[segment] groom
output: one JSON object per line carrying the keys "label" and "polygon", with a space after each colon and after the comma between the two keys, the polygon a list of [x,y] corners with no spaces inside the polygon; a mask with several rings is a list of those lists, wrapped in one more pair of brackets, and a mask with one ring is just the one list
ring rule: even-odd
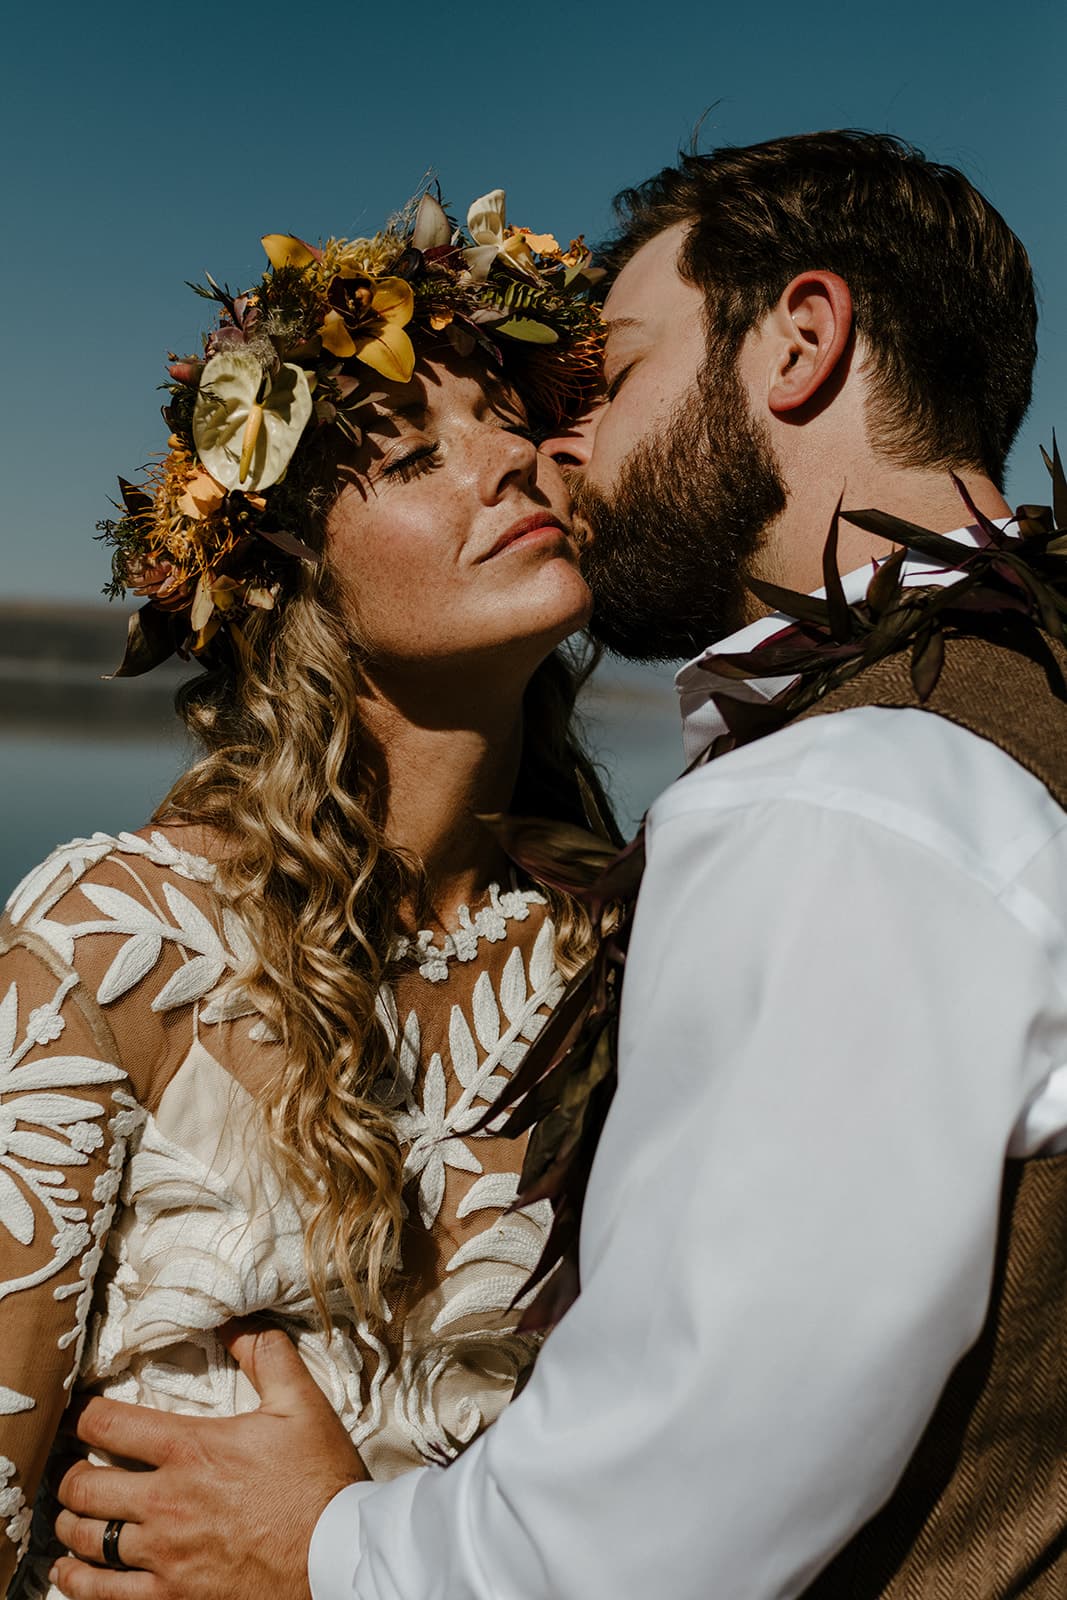
{"label": "groom", "polygon": [[[85,1559],[60,1562],[54,1579],[74,1600],[234,1600],[313,1593],[316,1600],[819,1600],[837,1597],[1063,1596],[1067,1587],[1067,1154],[1067,965],[1067,715],[1050,689],[1067,656],[1006,625],[951,639],[923,707],[905,656],[893,655],[807,706],[808,713],[694,771],[655,805],[623,1000],[619,1082],[585,1201],[581,1298],[548,1341],[526,1391],[457,1463],[371,1486],[334,1416],[280,1333],[235,1333],[232,1346],[264,1397],[260,1412],[224,1422],[168,1417],[94,1399],[78,1421],[82,1439],[157,1469],[137,1474],[78,1465],[64,1479],[59,1536]],[[547,446],[575,470],[602,635],[617,652],[646,660],[697,656],[678,678],[690,756],[724,732],[722,689],[753,707],[785,684],[726,679],[709,649],[751,652],[788,621],[759,614],[742,575],[805,594],[824,583],[823,550],[835,506],[879,508],[970,548],[990,540],[979,519],[1010,517],[999,487],[1008,450],[1029,401],[1036,315],[1026,252],[965,179],[885,137],[832,132],[688,158],[625,196],[607,305],[606,400],[582,431]],[[891,542],[842,520],[836,557],[848,603],[858,603]],[[900,583],[933,594],[959,576],[944,548],[900,564]],[[98,1568],[105,1521],[123,1519],[117,1544],[130,1573]]]}

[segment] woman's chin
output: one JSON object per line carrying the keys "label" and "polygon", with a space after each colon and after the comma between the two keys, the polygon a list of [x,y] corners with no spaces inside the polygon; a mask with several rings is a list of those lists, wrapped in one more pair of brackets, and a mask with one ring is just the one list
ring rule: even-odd
{"label": "woman's chin", "polygon": [[[373,628],[363,627],[364,646],[369,645],[367,661],[377,663],[371,675],[384,681],[396,679],[413,688],[421,676],[434,682],[471,675],[486,688],[498,692],[509,680],[521,690],[522,683],[558,645],[587,626],[594,606],[591,591],[573,563],[554,561],[526,574],[523,582],[481,599],[448,617],[440,614],[432,634],[413,629],[375,641]],[[414,652],[411,647],[413,636],[420,641]]]}
{"label": "woman's chin", "polygon": [[493,680],[499,687],[513,668],[517,681],[526,680],[551,653],[567,639],[581,632],[588,624],[592,609],[591,598],[587,595],[573,598],[569,605],[546,606],[527,609],[522,616],[513,617],[507,630],[494,631],[493,639],[485,641],[484,659],[490,662]]}
{"label": "woman's chin", "polygon": [[524,635],[532,641],[540,641],[546,654],[569,637],[581,631],[588,625],[593,609],[592,596],[582,581],[580,587],[565,597],[567,602],[552,606],[546,605],[540,615],[529,618],[528,631],[524,629]]}
{"label": "woman's chin", "polygon": [[575,564],[569,560],[557,560],[542,568],[539,582],[531,583],[526,594],[527,601],[532,602],[536,596],[540,601],[546,630],[559,629],[561,639],[587,626],[594,606],[592,592]]}

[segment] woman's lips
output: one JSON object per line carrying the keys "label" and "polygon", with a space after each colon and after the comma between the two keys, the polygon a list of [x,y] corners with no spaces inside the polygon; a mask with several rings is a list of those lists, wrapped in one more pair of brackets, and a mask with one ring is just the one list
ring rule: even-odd
{"label": "woman's lips", "polygon": [[488,560],[504,552],[520,546],[525,548],[544,541],[558,541],[569,537],[568,531],[558,518],[542,513],[535,513],[517,522],[508,529],[482,559]]}

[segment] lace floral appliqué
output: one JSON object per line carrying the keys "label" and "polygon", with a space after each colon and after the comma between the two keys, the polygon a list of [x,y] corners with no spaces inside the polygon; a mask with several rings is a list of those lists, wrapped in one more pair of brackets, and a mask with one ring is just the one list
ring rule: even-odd
{"label": "lace floral appliqu\u00e9", "polygon": [[498,884],[490,885],[488,903],[472,914],[468,906],[459,907],[458,928],[446,935],[440,944],[434,944],[435,936],[433,930],[421,929],[414,939],[402,938],[396,942],[395,954],[399,959],[414,951],[419,962],[418,969],[421,976],[432,982],[447,981],[449,959],[468,963],[476,958],[480,941],[499,942],[507,936],[507,925],[510,920],[523,921],[528,918],[531,904],[545,904],[543,895],[532,890],[501,891]]}

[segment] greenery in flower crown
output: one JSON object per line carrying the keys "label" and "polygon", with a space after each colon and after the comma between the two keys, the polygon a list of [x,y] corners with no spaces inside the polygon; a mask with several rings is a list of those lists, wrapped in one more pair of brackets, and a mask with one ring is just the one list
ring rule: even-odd
{"label": "greenery in flower crown", "polygon": [[504,190],[494,190],[472,204],[464,231],[429,192],[372,239],[331,239],[316,247],[288,234],[263,236],[269,267],[255,287],[236,295],[208,277],[207,287],[190,285],[219,309],[201,355],[171,358],[165,419],[170,429],[168,453],[136,484],[120,478],[120,517],[99,523],[100,537],[112,546],[111,597],[133,592],[148,602],[132,620],[119,677],[145,672],[172,654],[201,653],[223,627],[241,647],[241,621],[252,611],[273,609],[295,562],[318,558],[291,530],[301,525],[295,502],[307,491],[298,469],[326,429],[357,445],[362,441],[360,410],[376,398],[375,378],[407,383],[414,371],[417,345],[481,355],[521,391],[535,427],[554,428],[582,409],[596,383],[601,345],[601,322],[591,292],[602,275],[580,237],[564,251],[553,236],[507,225]]}

